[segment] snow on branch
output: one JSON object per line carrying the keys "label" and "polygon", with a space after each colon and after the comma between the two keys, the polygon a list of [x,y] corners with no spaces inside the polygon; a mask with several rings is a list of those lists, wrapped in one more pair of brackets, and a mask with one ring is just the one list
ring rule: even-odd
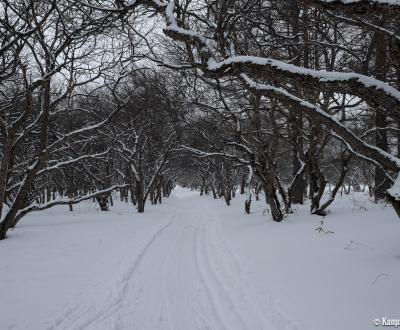
{"label": "snow on branch", "polygon": [[400,159],[372,145],[366,143],[335,118],[324,111],[319,107],[290,93],[283,89],[277,87],[259,83],[254,81],[244,74],[240,75],[247,88],[266,95],[275,97],[283,103],[294,104],[299,105],[296,108],[300,109],[306,114],[312,117],[316,117],[324,122],[324,124],[347,142],[355,154],[363,158],[367,157],[382,164],[389,169],[398,172],[400,169]]}
{"label": "snow on branch", "polygon": [[399,201],[400,201],[400,176],[398,176],[391,188],[387,190],[387,193],[396,200]]}
{"label": "snow on branch", "polygon": [[61,205],[76,204],[82,201],[87,200],[102,194],[108,193],[118,188],[123,188],[129,186],[126,184],[122,185],[114,185],[108,188],[100,190],[84,195],[69,198],[64,196],[54,200],[45,203],[39,204],[34,204],[22,209],[18,211],[18,216],[24,215],[30,212],[35,211],[39,211],[47,209],[57,205]]}
{"label": "snow on branch", "polygon": [[361,159],[363,159],[375,165],[381,169],[390,182],[396,181],[392,178],[379,161],[374,160],[374,159],[362,154],[356,152],[349,143],[340,136],[333,131],[331,131],[332,136],[343,143],[347,148],[349,152]]}
{"label": "snow on branch", "polygon": [[259,74],[264,72],[272,77],[277,81],[283,81],[287,79],[301,80],[303,84],[308,83],[313,86],[317,87],[322,86],[326,89],[330,89],[334,91],[339,92],[356,95],[364,99],[374,102],[381,100],[380,104],[389,109],[400,111],[400,91],[388,84],[375,78],[355,73],[334,72],[315,70],[300,67],[274,59],[251,56],[233,56],[217,63],[213,58],[209,59],[207,69],[217,75],[227,74],[227,72],[236,73],[249,73],[254,72]]}
{"label": "snow on branch", "polygon": [[369,103],[381,106],[390,111],[400,111],[400,91],[388,84],[372,77],[356,73],[334,72],[315,70],[304,68],[273,59],[251,56],[232,56],[219,62],[215,58],[212,51],[208,45],[207,39],[200,33],[179,27],[174,15],[175,0],[171,0],[166,7],[165,13],[167,24],[164,32],[173,39],[193,45],[199,49],[202,63],[200,64],[204,72],[213,76],[223,76],[229,74],[237,75],[243,73],[262,73],[267,74],[276,81],[282,81],[293,80],[308,84],[310,88],[317,88],[324,87],[324,89],[358,96]]}
{"label": "snow on branch", "polygon": [[110,121],[113,116],[120,110],[120,107],[118,107],[110,113],[103,121],[71,131],[60,137],[46,148],[51,151],[56,147],[56,146],[70,138],[77,135],[86,133],[92,131],[101,127]]}
{"label": "snow on branch", "polygon": [[42,169],[43,170],[38,171],[36,175],[39,175],[45,172],[47,172],[68,165],[78,162],[85,159],[97,159],[108,154],[110,150],[106,150],[106,151],[100,153],[92,154],[88,154],[84,155],[74,158],[64,161],[61,161],[55,164]]}
{"label": "snow on branch", "polygon": [[179,26],[175,18],[174,14],[175,2],[174,0],[170,0],[166,8],[165,13],[166,17],[167,25],[164,29],[164,33],[170,37],[176,40],[187,42],[195,46],[199,49],[201,53],[201,57],[206,60],[211,57],[211,51],[208,46],[208,42],[206,38],[201,34],[197,32],[190,30],[185,29]]}
{"label": "snow on branch", "polygon": [[339,10],[351,14],[356,14],[360,15],[369,14],[372,12],[379,13],[383,12],[391,14],[400,13],[400,0],[299,0],[300,4],[308,6],[317,7],[332,10]]}
{"label": "snow on branch", "polygon": [[238,163],[246,165],[250,165],[250,162],[238,156],[230,154],[228,154],[224,152],[207,152],[194,148],[188,146],[182,145],[180,149],[179,150],[183,151],[187,151],[198,157],[203,158],[207,158],[220,157],[230,159]]}
{"label": "snow on branch", "polygon": [[293,80],[308,84],[314,88],[324,87],[324,89],[358,96],[370,103],[377,104],[384,107],[390,111],[400,111],[400,91],[388,84],[375,78],[360,74],[351,72],[347,73],[343,72],[331,72],[304,68],[273,59],[251,56],[233,56],[218,62],[212,51],[208,45],[207,39],[200,33],[179,27],[174,15],[175,0],[171,0],[166,7],[165,13],[167,24],[164,32],[173,39],[191,44],[199,49],[202,62],[203,70],[208,74],[215,76],[220,76],[229,74],[252,73],[266,73],[277,81]]}
{"label": "snow on branch", "polygon": [[354,26],[360,26],[374,31],[384,33],[390,40],[391,38],[395,40],[400,41],[400,36],[398,32],[399,31],[395,32],[381,26],[373,23],[359,16],[357,16],[351,15],[352,18],[349,17],[345,15],[334,15],[336,14],[330,12],[329,15],[330,16],[334,18]]}
{"label": "snow on branch", "polygon": [[374,127],[364,132],[361,137],[364,138],[365,138],[370,135],[370,134],[375,133],[379,131],[392,131],[398,133],[400,133],[400,129],[394,127],[388,126],[386,127]]}

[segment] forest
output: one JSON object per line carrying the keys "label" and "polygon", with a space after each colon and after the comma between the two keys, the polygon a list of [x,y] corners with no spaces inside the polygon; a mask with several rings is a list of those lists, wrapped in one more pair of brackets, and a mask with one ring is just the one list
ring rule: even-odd
{"label": "forest", "polygon": [[[94,217],[112,217],[112,210],[126,207],[133,221],[163,210],[165,202],[183,191],[196,196],[189,218],[202,210],[195,205],[224,205],[225,211],[244,222],[259,211],[284,233],[290,224],[304,217],[322,225],[315,230],[330,233],[324,226],[346,200],[357,204],[358,196],[364,196],[371,208],[379,208],[389,219],[395,219],[391,231],[400,230],[400,18],[400,0],[62,0],[1,0],[0,8],[0,250],[8,249],[8,244],[22,244],[23,236],[18,237],[20,223],[34,225],[33,217],[48,217],[50,210],[65,210],[72,216],[84,205],[95,205]],[[276,325],[264,329],[293,329]],[[260,329],[245,322],[244,329]],[[168,329],[191,329],[186,326],[172,326]],[[352,217],[352,212],[342,212],[341,217]],[[209,329],[222,329],[217,321]],[[236,329],[236,322],[232,323],[224,328]],[[176,203],[187,203],[182,197]]]}

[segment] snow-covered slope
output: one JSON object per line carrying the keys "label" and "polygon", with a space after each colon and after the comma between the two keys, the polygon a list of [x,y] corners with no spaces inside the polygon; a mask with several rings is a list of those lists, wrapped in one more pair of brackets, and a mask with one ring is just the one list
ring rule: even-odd
{"label": "snow-covered slope", "polygon": [[391,209],[369,202],[366,194],[360,193],[336,201],[331,214],[324,219],[309,215],[306,207],[297,208],[295,216],[290,216],[281,223],[272,223],[264,202],[253,202],[253,214],[245,215],[243,211],[243,196],[237,196],[229,209],[222,201],[177,187],[172,197],[159,206],[148,206],[145,214],[139,216],[130,205],[119,203],[109,212],[99,212],[91,202],[80,203],[72,213],[64,206],[28,216],[10,235],[8,239],[0,242],[0,329],[170,329],[179,330],[202,329],[289,329],[326,330],[347,329],[358,330],[373,329],[373,319],[381,317],[397,317],[400,304],[400,223]]}

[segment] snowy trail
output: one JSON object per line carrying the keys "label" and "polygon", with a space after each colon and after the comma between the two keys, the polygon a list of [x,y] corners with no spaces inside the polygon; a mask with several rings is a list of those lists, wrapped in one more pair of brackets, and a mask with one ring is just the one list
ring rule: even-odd
{"label": "snowy trail", "polygon": [[400,299],[399,268],[400,252],[398,245],[399,224],[392,210],[369,202],[367,193],[354,195],[357,205],[346,197],[338,201],[339,205],[324,221],[324,227],[335,233],[328,235],[316,231],[321,219],[310,216],[308,206],[301,207],[279,224],[269,219],[264,200],[253,202],[251,215],[245,215],[243,211],[244,196],[237,195],[229,208],[222,201],[177,187],[172,196],[161,205],[148,205],[145,213],[137,215],[130,204],[115,200],[115,206],[108,212],[101,212],[95,203],[88,201],[77,205],[73,213],[63,206],[30,215],[11,233],[9,239],[0,242],[0,330],[205,330],[331,330],[344,329],[358,330],[375,329],[371,319],[384,315],[397,317]]}
{"label": "snowy trail", "polygon": [[242,273],[240,260],[233,254],[220,234],[217,218],[210,208],[210,204],[206,204],[196,196],[189,194],[180,197],[174,214],[167,224],[158,229],[125,271],[117,282],[111,285],[112,291],[101,300],[96,302],[94,307],[80,301],[61,312],[59,317],[47,329],[85,329],[90,330],[113,329],[117,330],[128,329],[152,330],[159,329],[179,330],[194,329],[230,330],[241,329],[296,329],[291,322],[274,310],[273,305],[258,307],[253,303],[252,292],[247,289],[246,280]]}

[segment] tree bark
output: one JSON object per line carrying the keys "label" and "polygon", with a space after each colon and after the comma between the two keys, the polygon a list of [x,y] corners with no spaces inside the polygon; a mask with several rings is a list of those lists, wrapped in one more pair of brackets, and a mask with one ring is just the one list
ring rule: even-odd
{"label": "tree bark", "polygon": [[97,196],[96,195],[96,200],[98,203],[101,211],[109,211],[108,201],[108,197],[107,194],[102,194]]}
{"label": "tree bark", "polygon": [[144,211],[145,202],[144,197],[144,185],[142,181],[137,181],[136,184],[136,195],[137,207],[138,213],[143,213]]}
{"label": "tree bark", "polygon": [[[375,66],[375,76],[379,79],[383,81],[386,79],[387,73],[387,54],[388,42],[384,33],[377,32],[375,35],[375,51],[376,55]],[[391,184],[387,178],[384,171],[380,166],[375,166],[375,183],[374,196],[376,201],[384,199],[386,190],[390,187]],[[376,146],[384,151],[388,151],[388,139],[386,130],[377,129],[375,134]],[[387,126],[387,114],[379,108],[375,112],[375,128],[383,128]],[[382,17],[379,23],[380,27],[384,25],[384,17]]]}

